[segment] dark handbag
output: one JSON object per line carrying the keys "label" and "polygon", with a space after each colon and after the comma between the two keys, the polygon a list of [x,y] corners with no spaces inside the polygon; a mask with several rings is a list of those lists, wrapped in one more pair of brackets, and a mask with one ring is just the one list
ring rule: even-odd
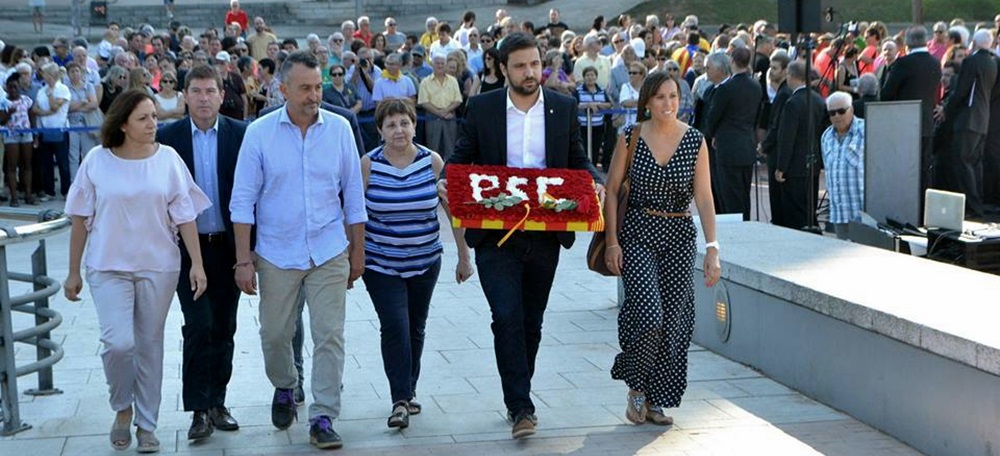
{"label": "dark handbag", "polygon": [[[620,234],[627,208],[630,189],[629,174],[642,124],[636,123],[633,129],[627,149],[625,174],[618,195],[618,203],[616,217],[616,228]],[[605,276],[617,276],[608,267],[605,261],[605,254],[607,247],[606,231],[600,231],[593,234],[587,253],[587,265],[590,270]]]}

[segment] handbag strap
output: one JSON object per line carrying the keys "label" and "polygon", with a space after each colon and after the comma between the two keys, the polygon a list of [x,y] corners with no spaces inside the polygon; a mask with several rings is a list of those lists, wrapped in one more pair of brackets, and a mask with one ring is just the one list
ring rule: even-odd
{"label": "handbag strap", "polygon": [[636,123],[633,127],[631,134],[629,137],[627,148],[626,163],[625,173],[623,179],[623,185],[628,184],[630,171],[638,141],[639,136],[641,132],[641,123]]}

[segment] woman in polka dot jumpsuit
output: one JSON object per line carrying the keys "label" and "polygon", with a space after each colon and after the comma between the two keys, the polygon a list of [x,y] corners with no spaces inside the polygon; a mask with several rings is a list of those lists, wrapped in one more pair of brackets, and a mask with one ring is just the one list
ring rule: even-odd
{"label": "woman in polka dot jumpsuit", "polygon": [[[625,298],[618,319],[621,352],[616,357],[611,372],[613,379],[624,380],[628,387],[626,418],[639,425],[647,421],[662,425],[672,424],[673,420],[662,412],[664,407],[678,407],[686,387],[687,358],[694,322],[694,288],[692,272],[694,266],[696,229],[689,211],[692,198],[696,204],[708,246],[705,258],[705,284],[712,287],[721,275],[706,144],[701,133],[676,119],[680,99],[679,84],[665,72],[654,72],[647,77],[640,91],[638,121],[642,122],[640,133],[633,137],[634,127],[630,127],[619,137],[609,174],[605,210],[608,247],[606,258],[612,271],[621,272],[625,290]],[[630,187],[629,202],[620,238],[617,225],[617,196],[624,178],[628,147],[631,141],[638,141],[629,171]]]}

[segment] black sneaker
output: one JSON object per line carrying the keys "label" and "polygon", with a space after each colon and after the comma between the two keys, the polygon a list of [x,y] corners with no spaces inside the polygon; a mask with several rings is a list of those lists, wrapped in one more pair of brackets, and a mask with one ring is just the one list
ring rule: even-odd
{"label": "black sneaker", "polygon": [[297,418],[297,412],[292,389],[276,388],[274,394],[272,401],[271,417],[273,425],[279,429],[283,430],[288,428]]}
{"label": "black sneaker", "polygon": [[305,404],[305,396],[303,388],[302,388],[301,384],[295,388],[293,393],[294,401],[297,406]]}
{"label": "black sneaker", "polygon": [[322,415],[310,420],[310,443],[320,449],[337,449],[343,447],[343,442],[340,436],[336,433],[332,427],[332,422],[328,416]]}

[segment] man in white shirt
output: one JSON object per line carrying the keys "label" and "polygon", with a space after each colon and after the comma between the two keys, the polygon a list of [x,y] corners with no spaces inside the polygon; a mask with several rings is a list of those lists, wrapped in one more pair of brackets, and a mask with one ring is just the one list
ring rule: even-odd
{"label": "man in white shirt", "polygon": [[[58,64],[50,62],[43,65],[39,71],[45,85],[37,94],[33,111],[36,117],[37,127],[46,129],[62,129],[68,127],[68,112],[72,96],[68,87],[61,82],[61,73]],[[37,153],[38,161],[41,171],[40,177],[34,180],[40,184],[38,191],[45,193],[37,196],[43,201],[55,196],[55,181],[53,160],[59,169],[61,194],[65,196],[69,190],[71,180],[69,170],[68,143],[65,131],[49,131],[41,133],[41,140]]]}
{"label": "man in white shirt", "polygon": [[[454,155],[448,160],[448,164],[471,164],[534,168],[570,168],[587,170],[600,183],[600,178],[586,154],[580,136],[576,99],[540,87],[542,65],[537,43],[533,37],[523,33],[514,33],[505,38],[499,50],[500,68],[508,82],[508,90],[493,90],[469,100],[468,113],[462,127]],[[469,246],[476,248],[476,260],[484,291],[492,312],[495,354],[513,439],[534,435],[537,419],[530,391],[541,334],[542,320],[558,261],[560,245],[569,249],[575,238],[571,232],[516,232],[501,246],[497,245],[504,231],[468,229],[465,236]],[[447,182],[441,179],[438,194],[447,202]],[[603,193],[603,186],[598,184],[598,194]]]}
{"label": "man in white shirt", "polygon": [[[293,360],[292,344],[300,290],[305,292],[314,344],[311,388],[314,401],[309,407],[310,442],[319,448],[339,448],[344,444],[331,425],[341,412],[340,389],[344,366],[344,327],[347,290],[364,270],[364,225],[367,220],[357,147],[347,119],[321,109],[322,79],[315,56],[307,52],[294,52],[283,63],[279,73],[286,106],[255,121],[247,129],[237,163],[230,207],[236,240],[236,283],[245,294],[256,294],[255,272],[259,272],[261,297],[259,322],[265,369],[275,391],[272,403],[272,423],[281,430],[291,426],[297,414],[292,390],[299,384]],[[256,226],[256,248],[251,252],[251,227]]]}
{"label": "man in white shirt", "polygon": [[442,22],[438,24],[436,29],[438,40],[433,43],[430,48],[430,54],[432,57],[439,54],[447,56],[447,54],[454,50],[460,50],[461,48],[460,44],[455,40],[451,39],[452,30],[449,24]]}

